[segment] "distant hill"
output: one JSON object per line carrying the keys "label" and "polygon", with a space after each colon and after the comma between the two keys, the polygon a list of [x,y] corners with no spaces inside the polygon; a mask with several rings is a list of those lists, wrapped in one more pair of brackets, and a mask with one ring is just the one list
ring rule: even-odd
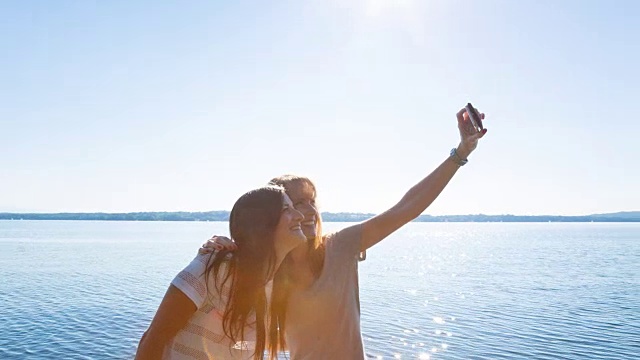
{"label": "distant hill", "polygon": [[[106,221],[229,221],[229,211],[210,211],[208,212],[146,212],[124,213],[0,213],[0,220],[83,220]],[[446,215],[440,216],[422,215],[413,221],[420,222],[640,222],[640,211],[611,213],[576,216],[565,216],[543,215],[534,216],[528,215]],[[357,213],[337,213],[323,212],[322,216],[324,222],[358,222],[369,218],[375,214]]]}
{"label": "distant hill", "polygon": [[605,218],[640,218],[640,211],[629,211],[625,212],[608,213],[604,214],[598,214],[590,215],[594,217]]}

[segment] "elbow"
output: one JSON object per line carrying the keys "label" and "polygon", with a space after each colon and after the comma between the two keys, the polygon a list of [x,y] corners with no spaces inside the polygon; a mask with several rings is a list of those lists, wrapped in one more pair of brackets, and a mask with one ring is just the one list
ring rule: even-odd
{"label": "elbow", "polygon": [[412,221],[416,219],[424,212],[419,209],[418,209],[410,214],[410,220],[409,218],[408,222]]}
{"label": "elbow", "polygon": [[405,209],[400,213],[403,214],[402,221],[405,224],[410,222],[418,218],[422,213],[425,209],[425,208],[417,206],[410,206]]}
{"label": "elbow", "polygon": [[135,360],[160,359],[169,339],[161,336],[153,336],[148,329],[143,335],[139,343],[135,358]]}
{"label": "elbow", "polygon": [[420,216],[421,216],[424,211],[432,204],[433,200],[431,200],[431,201],[411,207],[412,208],[407,211],[407,215],[409,218],[407,222],[409,222],[416,219]]}

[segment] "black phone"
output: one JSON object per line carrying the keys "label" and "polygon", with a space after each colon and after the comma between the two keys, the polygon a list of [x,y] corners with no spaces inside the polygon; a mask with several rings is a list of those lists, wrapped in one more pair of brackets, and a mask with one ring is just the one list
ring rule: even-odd
{"label": "black phone", "polygon": [[477,111],[472,105],[471,103],[468,103],[465,108],[472,123],[475,129],[479,132],[483,130],[484,129],[480,115]]}

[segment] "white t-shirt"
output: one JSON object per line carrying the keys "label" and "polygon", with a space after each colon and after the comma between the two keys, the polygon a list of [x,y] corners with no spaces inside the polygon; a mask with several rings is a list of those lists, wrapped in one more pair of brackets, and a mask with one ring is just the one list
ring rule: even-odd
{"label": "white t-shirt", "polygon": [[[255,343],[255,329],[248,326],[245,330],[243,343],[234,343],[224,333],[222,323],[224,312],[229,298],[231,278],[220,288],[226,272],[226,263],[221,264],[218,274],[218,289],[212,272],[209,277],[209,287],[206,286],[204,273],[210,254],[196,256],[192,262],[174,278],[171,283],[193,301],[196,306],[197,310],[184,328],[180,330],[164,352],[163,359],[200,359],[205,360],[216,359],[251,359]],[[253,323],[256,316],[251,316],[248,322]]]}
{"label": "white t-shirt", "polygon": [[361,332],[360,319],[358,272],[358,255],[361,247],[362,225],[357,224],[327,236],[325,240],[325,258],[323,268],[319,277],[309,288],[292,291],[289,297],[286,318],[285,336],[292,360],[325,360],[346,359],[350,360],[365,359],[365,355]]}

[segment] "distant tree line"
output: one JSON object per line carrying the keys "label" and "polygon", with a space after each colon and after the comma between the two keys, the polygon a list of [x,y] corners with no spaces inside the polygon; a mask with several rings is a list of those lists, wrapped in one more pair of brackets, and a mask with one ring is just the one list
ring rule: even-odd
{"label": "distant tree line", "polygon": [[[0,220],[83,220],[106,221],[229,221],[229,211],[210,211],[208,212],[145,212],[123,213],[0,213]],[[420,222],[640,222],[640,212],[623,212],[619,213],[579,216],[544,216],[498,215],[446,215],[440,216],[422,215],[413,221]],[[324,212],[322,216],[324,222],[359,222],[374,216],[374,214],[352,213],[334,213]]]}
{"label": "distant tree line", "polygon": [[83,220],[106,221],[229,221],[229,211],[211,211],[209,212],[147,212],[125,213],[0,213],[0,219],[7,220],[7,219],[38,220]]}

